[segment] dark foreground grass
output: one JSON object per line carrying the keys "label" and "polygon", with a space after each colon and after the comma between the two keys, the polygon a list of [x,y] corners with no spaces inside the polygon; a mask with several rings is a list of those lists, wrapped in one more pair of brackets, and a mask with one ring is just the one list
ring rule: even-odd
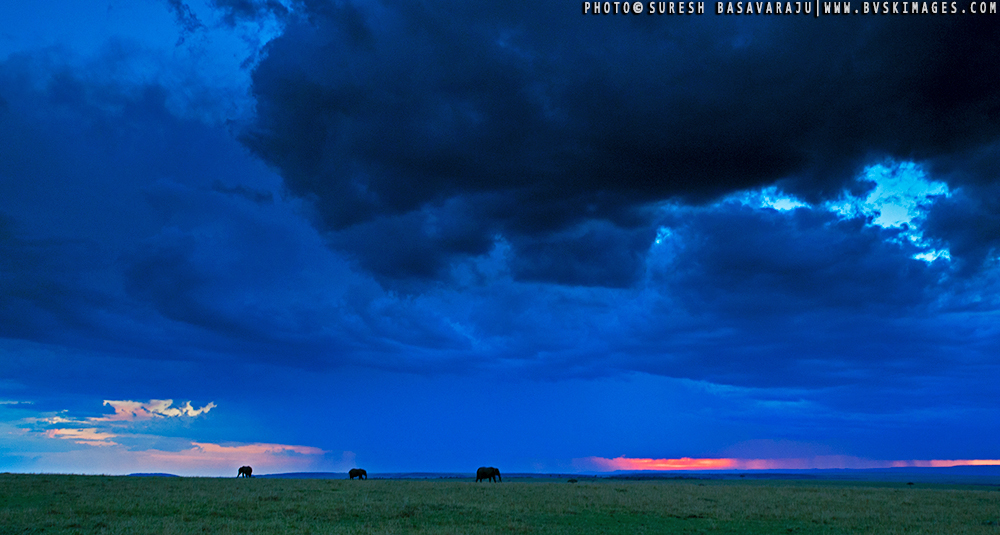
{"label": "dark foreground grass", "polygon": [[498,484],[445,480],[331,480],[175,478],[0,474],[0,533],[165,533],[169,534],[220,533],[549,533],[874,533],[983,534],[1000,535],[1000,494],[995,487],[969,488],[838,482],[668,481],[583,481],[577,484],[547,480],[516,480]]}

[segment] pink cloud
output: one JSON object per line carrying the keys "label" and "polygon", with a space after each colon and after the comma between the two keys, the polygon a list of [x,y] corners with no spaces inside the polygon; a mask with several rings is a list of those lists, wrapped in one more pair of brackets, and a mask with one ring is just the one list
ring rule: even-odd
{"label": "pink cloud", "polygon": [[727,469],[735,468],[735,459],[685,458],[666,459],[632,458],[619,457],[612,459],[597,457],[590,457],[574,460],[574,467],[598,471],[635,470],[704,470]]}
{"label": "pink cloud", "polygon": [[69,428],[67,429],[51,429],[44,432],[44,436],[51,438],[71,440],[79,444],[84,444],[92,446],[114,446],[118,444],[110,440],[118,435],[98,431],[96,428],[78,429]]}
{"label": "pink cloud", "polygon": [[185,416],[194,417],[209,411],[216,406],[213,401],[201,408],[195,410],[189,401],[179,407],[171,407],[174,401],[170,399],[162,400],[153,399],[145,403],[127,400],[104,400],[103,405],[110,405],[116,410],[113,414],[102,417],[88,418],[87,421],[98,422],[125,421],[144,420],[163,417],[178,417]]}

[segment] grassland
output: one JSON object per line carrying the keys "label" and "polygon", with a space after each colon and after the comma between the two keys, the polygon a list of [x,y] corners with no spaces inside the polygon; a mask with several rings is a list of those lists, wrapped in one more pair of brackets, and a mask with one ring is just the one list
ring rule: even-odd
{"label": "grassland", "polygon": [[0,534],[52,533],[164,533],[169,534],[374,533],[750,533],[754,534],[819,533],[872,533],[985,534],[1000,535],[1000,491],[995,487],[964,487],[838,482],[672,480],[644,481],[584,480],[574,485],[562,480],[521,479],[492,484],[450,480],[332,480],[176,478],[0,474]]}

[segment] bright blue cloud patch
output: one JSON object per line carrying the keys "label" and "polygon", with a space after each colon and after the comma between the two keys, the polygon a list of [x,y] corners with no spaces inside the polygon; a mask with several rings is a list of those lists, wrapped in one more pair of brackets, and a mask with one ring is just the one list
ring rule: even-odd
{"label": "bright blue cloud patch", "polygon": [[739,202],[748,206],[766,208],[770,208],[781,211],[792,210],[798,208],[809,207],[809,205],[791,195],[784,194],[778,190],[777,186],[770,186],[756,190],[743,192],[732,196],[727,200],[734,200]]}
{"label": "bright blue cloud patch", "polygon": [[939,198],[946,198],[951,195],[947,184],[930,180],[921,167],[913,162],[900,162],[887,165],[878,164],[867,167],[858,180],[875,183],[870,192],[862,198],[847,194],[844,198],[828,203],[827,208],[846,217],[864,217],[872,219],[873,224],[886,228],[903,228],[903,237],[923,250],[913,257],[930,262],[940,258],[947,260],[951,257],[947,249],[936,249],[923,236],[921,225],[933,203]]}
{"label": "bright blue cloud patch", "polygon": [[[940,198],[950,197],[950,191],[946,183],[929,179],[922,167],[914,162],[903,161],[876,164],[866,167],[856,179],[861,185],[869,185],[860,196],[846,189],[838,199],[824,202],[820,207],[847,219],[860,217],[870,220],[870,224],[885,228],[902,229],[899,239],[905,239],[922,251],[914,254],[914,258],[930,262],[939,258],[949,260],[951,255],[947,249],[936,249],[933,244],[924,238],[921,226],[933,204]],[[728,201],[736,201],[751,207],[768,208],[783,211],[814,207],[792,195],[783,193],[775,186],[768,187],[729,196]]]}

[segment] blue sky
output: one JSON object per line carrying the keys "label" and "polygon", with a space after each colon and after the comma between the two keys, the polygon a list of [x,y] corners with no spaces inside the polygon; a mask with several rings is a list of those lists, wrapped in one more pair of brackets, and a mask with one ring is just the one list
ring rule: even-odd
{"label": "blue sky", "polygon": [[232,475],[247,463],[258,473],[301,471],[472,471],[483,464],[509,471],[557,472],[686,465],[677,459],[736,459],[730,467],[846,467],[998,459],[1000,348],[998,245],[1000,241],[998,27],[990,17],[752,17],[700,16],[592,16],[568,5],[461,2],[329,2],[317,0],[114,0],[0,5],[0,284],[0,471]]}

